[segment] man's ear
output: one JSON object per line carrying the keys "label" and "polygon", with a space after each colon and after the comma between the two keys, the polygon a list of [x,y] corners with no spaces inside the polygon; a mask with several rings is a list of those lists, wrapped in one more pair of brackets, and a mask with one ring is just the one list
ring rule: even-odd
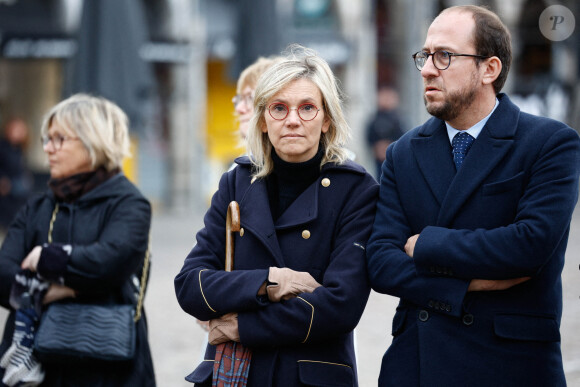
{"label": "man's ear", "polygon": [[498,57],[494,56],[485,60],[481,65],[483,68],[483,75],[482,82],[485,84],[491,84],[497,79],[500,74],[502,69],[502,65],[501,61]]}

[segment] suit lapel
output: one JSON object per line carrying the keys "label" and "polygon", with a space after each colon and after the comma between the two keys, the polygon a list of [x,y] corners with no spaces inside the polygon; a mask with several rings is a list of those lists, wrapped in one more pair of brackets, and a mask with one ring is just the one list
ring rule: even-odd
{"label": "suit lapel", "polygon": [[278,267],[283,267],[284,263],[283,256],[277,239],[276,232],[271,216],[265,215],[270,213],[269,208],[269,201],[266,186],[264,179],[258,179],[250,185],[239,203],[240,209],[241,227],[253,233],[257,239],[261,241],[268,249],[271,253]]}
{"label": "suit lapel", "polygon": [[452,160],[450,143],[446,132],[444,122],[437,119],[430,119],[419,132],[419,136],[411,140],[411,144],[414,156],[419,166],[419,168],[431,191],[439,203],[442,203],[447,193],[449,186],[455,175],[455,168]]}
{"label": "suit lapel", "polygon": [[473,144],[462,165],[452,182],[446,195],[441,207],[437,223],[440,226],[449,226],[454,217],[475,190],[479,188],[482,182],[497,165],[509,150],[514,140],[490,138],[489,131],[484,129]]}
{"label": "suit lapel", "polygon": [[509,101],[508,96],[500,95],[500,104],[486,124],[468,153],[460,169],[451,183],[442,203],[437,223],[438,226],[448,227],[457,213],[469,198],[481,185],[484,180],[506,155],[513,144],[513,139],[519,116],[519,109]]}

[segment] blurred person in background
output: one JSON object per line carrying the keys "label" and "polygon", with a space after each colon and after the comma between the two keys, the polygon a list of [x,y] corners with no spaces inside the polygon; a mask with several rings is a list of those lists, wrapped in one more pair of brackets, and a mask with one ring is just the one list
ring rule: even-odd
{"label": "blurred person in background", "polygon": [[[24,367],[36,363],[34,371],[45,376],[42,386],[155,386],[155,378],[147,335],[147,324],[144,312],[137,325],[135,358],[125,362],[46,363],[38,364],[33,355],[31,345],[18,347],[12,342],[15,329],[15,309],[22,306],[25,295],[30,298],[35,310],[39,312],[49,304],[74,299],[76,303],[119,304],[134,304],[139,282],[148,242],[151,219],[151,207],[149,202],[121,171],[122,159],[129,155],[128,119],[124,112],[116,105],[106,99],[78,94],[59,103],[49,111],[43,122],[41,131],[43,148],[48,158],[50,173],[49,189],[44,195],[30,199],[18,213],[8,232],[0,252],[0,305],[10,310],[0,348],[1,363],[10,365],[0,369],[0,378],[7,384],[11,378],[24,372]],[[7,362],[6,357],[12,354],[17,357]]]}
{"label": "blurred person in background", "polygon": [[[239,342],[252,350],[247,386],[358,385],[353,334],[370,294],[365,265],[365,248],[374,215],[378,186],[374,178],[360,166],[349,159],[344,147],[350,130],[343,116],[340,93],[337,82],[327,63],[312,51],[299,46],[291,49],[287,57],[271,66],[259,79],[254,98],[255,114],[249,123],[248,140],[249,155],[236,159],[237,167],[223,175],[204,220],[205,226],[196,236],[197,242],[174,281],[177,298],[183,310],[199,319],[210,321],[209,343],[205,359],[186,379],[200,386],[211,386],[217,344],[231,340]],[[232,272],[224,272],[226,220],[227,207],[233,199],[239,202],[242,230],[235,237],[235,266]]]}
{"label": "blurred person in background", "polygon": [[374,290],[401,298],[392,323],[393,341],[383,357],[378,386],[566,386],[559,328],[562,315],[562,273],[572,214],[578,198],[580,159],[580,139],[575,130],[560,122],[522,112],[501,90],[507,77],[512,57],[510,32],[497,15],[486,8],[477,6],[458,6],[443,10],[430,25],[423,48],[412,56],[423,79],[425,105],[432,118],[404,135],[388,149],[382,172],[380,194],[375,222],[367,251],[369,276]]}
{"label": "blurred person in background", "polygon": [[243,70],[238,79],[237,84],[236,94],[232,100],[238,124],[238,131],[243,143],[244,147],[246,146],[245,142],[248,134],[249,123],[254,113],[254,100],[255,90],[258,80],[262,74],[267,69],[280,58],[276,57],[259,57],[255,62]]}
{"label": "blurred person in background", "polygon": [[389,145],[398,139],[403,133],[403,126],[398,112],[399,98],[398,92],[393,87],[385,85],[381,85],[377,93],[377,112],[367,125],[366,132],[367,143],[371,147],[376,166],[376,178],[380,179],[381,167],[385,159],[386,151]]}
{"label": "blurred person in background", "polygon": [[0,241],[20,207],[25,203],[32,191],[33,179],[31,172],[27,168],[24,152],[27,146],[29,137],[29,131],[26,122],[20,118],[12,118],[6,123],[4,131],[4,136],[0,141]]}

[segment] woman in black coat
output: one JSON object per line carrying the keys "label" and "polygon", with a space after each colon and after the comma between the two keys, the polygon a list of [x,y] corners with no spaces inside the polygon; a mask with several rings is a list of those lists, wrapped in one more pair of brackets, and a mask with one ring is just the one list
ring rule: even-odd
{"label": "woman in black coat", "polygon": [[[205,360],[186,379],[201,386],[211,385],[216,344],[231,340],[239,342],[252,350],[247,386],[295,386],[310,385],[357,386],[357,378],[353,332],[361,316],[370,292],[365,266],[365,246],[372,225],[378,188],[376,181],[360,166],[349,160],[344,145],[350,132],[342,113],[338,88],[333,74],[325,61],[309,50],[298,47],[288,57],[270,67],[258,81],[254,102],[255,114],[251,121],[248,141],[250,157],[236,159],[237,167],[223,176],[204,220],[205,226],[197,235],[197,244],[189,254],[175,281],[177,298],[183,310],[199,319],[210,321],[209,344]],[[225,223],[228,204],[234,200],[240,204],[241,230],[235,236],[235,266],[232,272],[224,272]]]}
{"label": "woman in black coat", "polygon": [[[51,177],[47,193],[29,201],[17,215],[0,251],[0,304],[11,311],[6,324],[0,350],[3,368],[0,368],[1,385],[13,385],[15,378],[23,372],[22,365],[9,359],[14,350],[13,337],[15,319],[14,303],[18,304],[20,295],[16,294],[15,277],[21,281],[26,277],[31,290],[33,304],[45,308],[52,303],[74,301],[80,303],[115,304],[134,304],[148,243],[151,214],[150,203],[120,171],[122,159],[129,154],[128,124],[126,115],[110,101],[81,94],[73,96],[57,105],[47,114],[42,127],[43,148],[48,157]],[[29,370],[23,374],[46,386],[155,386],[153,366],[147,336],[147,323],[143,314],[137,325],[136,353],[133,360],[126,362],[101,362],[89,361],[81,364],[44,362],[40,365],[32,351],[27,351]]]}

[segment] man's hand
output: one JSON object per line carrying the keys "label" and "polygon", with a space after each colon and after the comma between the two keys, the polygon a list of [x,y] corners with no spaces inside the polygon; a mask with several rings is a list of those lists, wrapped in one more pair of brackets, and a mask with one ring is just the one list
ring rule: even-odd
{"label": "man's hand", "polygon": [[414,249],[418,238],[419,238],[419,234],[412,235],[414,236],[409,237],[404,247],[405,251],[405,252],[408,256],[412,258],[414,253]]}
{"label": "man's hand", "polygon": [[472,279],[469,285],[468,291],[492,291],[505,290],[512,287],[529,280],[532,277],[522,277],[518,278],[502,280],[494,280]]}

